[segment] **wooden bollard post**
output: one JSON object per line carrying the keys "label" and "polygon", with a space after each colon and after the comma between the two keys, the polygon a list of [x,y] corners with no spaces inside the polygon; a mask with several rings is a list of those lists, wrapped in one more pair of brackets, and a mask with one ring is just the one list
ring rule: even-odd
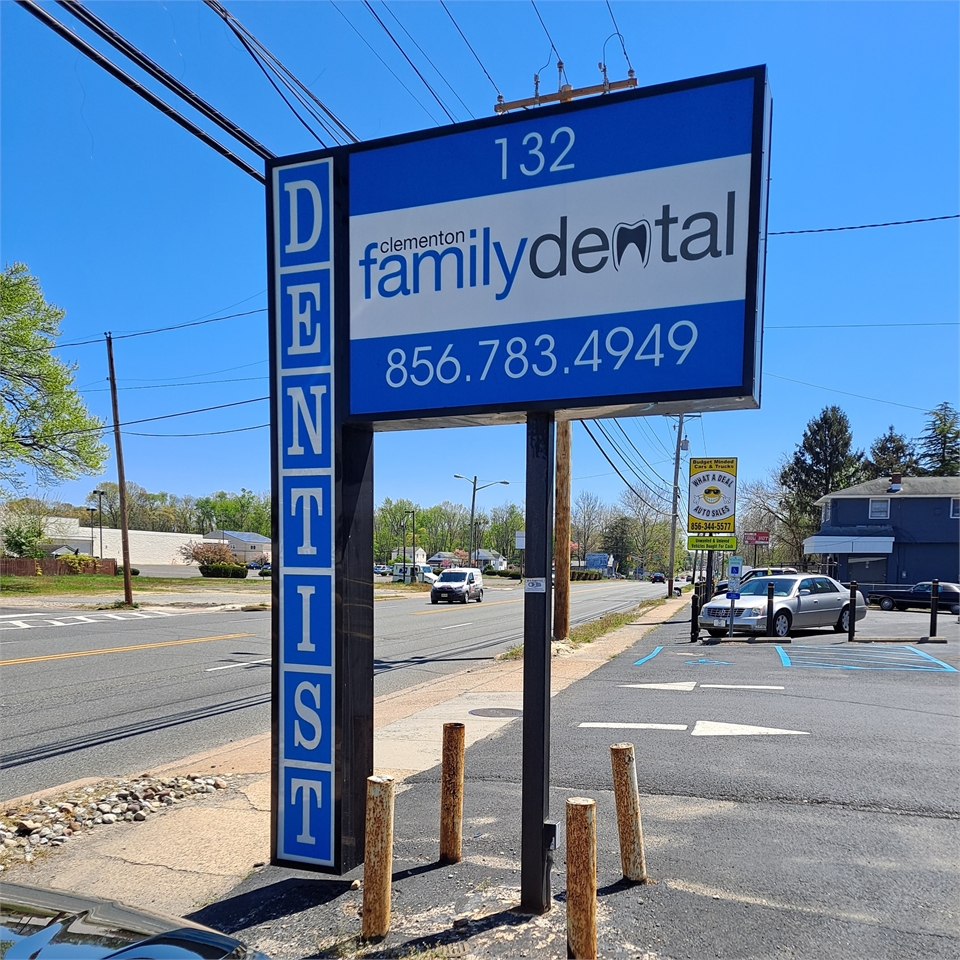
{"label": "wooden bollard post", "polygon": [[566,800],[566,882],[567,956],[576,960],[595,960],[597,955],[596,848],[596,802],[591,798],[573,797]]}
{"label": "wooden bollard post", "polygon": [[394,797],[394,779],[390,777],[369,776],[367,780],[366,824],[361,937],[365,939],[379,939],[385,937],[390,927]]}
{"label": "wooden bollard post", "polygon": [[461,859],[465,730],[464,723],[451,722],[443,725],[441,793],[440,846],[440,863],[458,863]]}
{"label": "wooden bollard post", "polygon": [[619,743],[610,747],[623,878],[635,882],[646,882],[647,878],[634,748],[632,743]]}

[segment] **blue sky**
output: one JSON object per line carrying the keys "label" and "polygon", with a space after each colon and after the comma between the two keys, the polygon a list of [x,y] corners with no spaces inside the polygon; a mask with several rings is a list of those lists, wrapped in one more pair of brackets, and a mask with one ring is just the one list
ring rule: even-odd
{"label": "blue sky", "polygon": [[[14,3],[0,3],[2,70],[2,258],[27,262],[49,299],[66,309],[62,342],[138,331],[266,306],[263,188],[110,77]],[[775,104],[769,229],[782,231],[934,217],[958,213],[958,9],[955,3],[612,3],[641,86],[766,62]],[[891,424],[911,438],[921,434],[926,411],[945,399],[958,404],[958,220],[770,239],[767,267],[763,393],[760,411],[712,413],[688,424],[691,456],[738,456],[742,478],[762,478],[799,442],[805,423],[826,404],[837,403],[850,417],[856,445],[865,448]],[[363,139],[429,128],[444,115],[363,4],[339,2],[230,2],[229,9]],[[295,119],[220,20],[200,2],[89,3],[90,9],[280,156],[319,145]],[[266,314],[115,342],[123,421],[266,396],[268,388]],[[481,493],[480,505],[523,499],[524,428],[490,427],[377,435],[375,497],[407,497],[426,505],[445,499],[469,501],[469,488],[454,472],[513,483]],[[150,490],[194,494],[269,487],[268,430],[187,438],[125,435],[126,476]],[[396,34],[459,120],[491,115],[496,93],[437,2],[376,2],[373,7],[397,30],[392,11],[457,93],[454,98],[406,36]],[[532,75],[553,56],[531,3],[452,3],[449,8],[507,100],[532,94]],[[598,63],[613,28],[604,2],[544,2],[537,4],[574,86],[599,82]],[[207,433],[267,423],[265,401],[129,428],[144,433]],[[613,502],[624,487],[582,429],[574,425],[574,485]],[[60,355],[79,364],[76,380],[94,413],[109,419],[105,353],[101,343],[63,349]],[[670,480],[674,434],[670,422],[658,417],[622,424],[653,470]],[[49,493],[79,503],[98,478],[84,478]],[[624,56],[614,38],[605,47],[611,80],[625,76]],[[46,8],[100,49],[109,49],[53,3]],[[543,69],[543,90],[555,89],[556,67]],[[395,78],[352,28],[348,19],[400,79]],[[112,458],[102,479],[116,479]]]}

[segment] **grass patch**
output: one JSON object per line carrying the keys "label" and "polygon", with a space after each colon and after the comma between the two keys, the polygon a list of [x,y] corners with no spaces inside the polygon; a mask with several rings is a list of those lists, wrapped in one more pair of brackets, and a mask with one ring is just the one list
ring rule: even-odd
{"label": "grass patch", "polygon": [[[123,577],[101,574],[79,575],[32,576],[0,576],[0,590],[12,596],[65,595],[92,595],[123,591]],[[222,580],[202,578],[150,577],[139,576],[133,580],[133,589],[138,592],[235,592],[239,590],[259,591],[270,586],[269,578],[249,578],[242,580]]]}
{"label": "grass patch", "polygon": [[97,605],[94,609],[98,610],[121,609],[134,609],[139,608],[139,604],[134,602],[134,603],[128,605],[124,600],[118,600],[111,603]]}
{"label": "grass patch", "polygon": [[[595,620],[574,627],[570,632],[568,641],[575,649],[592,642],[604,635],[632,622],[643,613],[664,603],[666,598],[647,599],[629,610],[606,614]],[[508,649],[497,657],[498,660],[521,660],[523,656],[523,645],[522,643]]]}
{"label": "grass patch", "polygon": [[240,607],[241,612],[255,612],[266,611],[270,609],[269,605],[265,603],[259,603],[257,604],[247,604]]}

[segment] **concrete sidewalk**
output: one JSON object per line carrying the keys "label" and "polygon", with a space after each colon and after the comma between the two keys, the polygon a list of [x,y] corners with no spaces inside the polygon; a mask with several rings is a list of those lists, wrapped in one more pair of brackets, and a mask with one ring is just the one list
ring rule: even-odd
{"label": "concrete sidewalk", "polygon": [[[228,897],[234,888],[270,861],[270,737],[267,733],[149,771],[153,776],[198,775],[227,778],[228,788],[169,807],[144,822],[95,827],[31,863],[13,866],[4,875],[15,881],[78,891],[148,909],[183,916]],[[399,794],[409,787],[403,779],[440,764],[443,722],[465,722],[467,747],[514,721],[512,716],[489,718],[470,713],[479,708],[522,709],[522,661],[496,661],[379,698],[375,706],[375,772],[397,777]],[[670,599],[646,612],[637,621],[574,651],[562,651],[552,659],[552,693],[556,693],[595,670],[665,622],[685,616],[686,599]],[[424,824],[424,855],[435,846],[438,826],[431,820]],[[66,785],[37,795],[53,800],[77,785]],[[271,945],[277,957],[300,956],[277,944]],[[394,912],[401,915],[404,903],[395,901]],[[316,876],[287,870],[291,876]]]}

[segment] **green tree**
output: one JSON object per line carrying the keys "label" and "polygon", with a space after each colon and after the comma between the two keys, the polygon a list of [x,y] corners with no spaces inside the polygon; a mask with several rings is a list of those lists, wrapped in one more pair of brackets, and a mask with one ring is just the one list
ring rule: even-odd
{"label": "green tree", "polygon": [[0,273],[0,462],[0,487],[18,488],[23,482],[23,468],[30,469],[42,485],[100,473],[107,456],[107,448],[99,439],[103,422],[90,414],[73,384],[76,365],[65,363],[53,355],[64,311],[45,301],[38,282],[22,263],[15,263]]}
{"label": "green tree", "polygon": [[925,431],[918,440],[918,459],[928,476],[953,477],[960,473],[960,414],[949,402],[943,402],[929,412]]}
{"label": "green tree", "polygon": [[886,434],[881,435],[871,444],[869,457],[864,464],[864,479],[875,479],[897,473],[904,475],[917,475],[921,470],[914,444],[903,435],[896,432],[893,425],[890,425]]}
{"label": "green tree", "polygon": [[819,416],[808,421],[801,441],[793,455],[780,470],[778,480],[789,496],[784,513],[797,534],[810,535],[819,527],[820,515],[816,502],[828,493],[853,485],[863,478],[864,453],[852,449],[852,435],[847,415],[837,406],[824,407]]}

